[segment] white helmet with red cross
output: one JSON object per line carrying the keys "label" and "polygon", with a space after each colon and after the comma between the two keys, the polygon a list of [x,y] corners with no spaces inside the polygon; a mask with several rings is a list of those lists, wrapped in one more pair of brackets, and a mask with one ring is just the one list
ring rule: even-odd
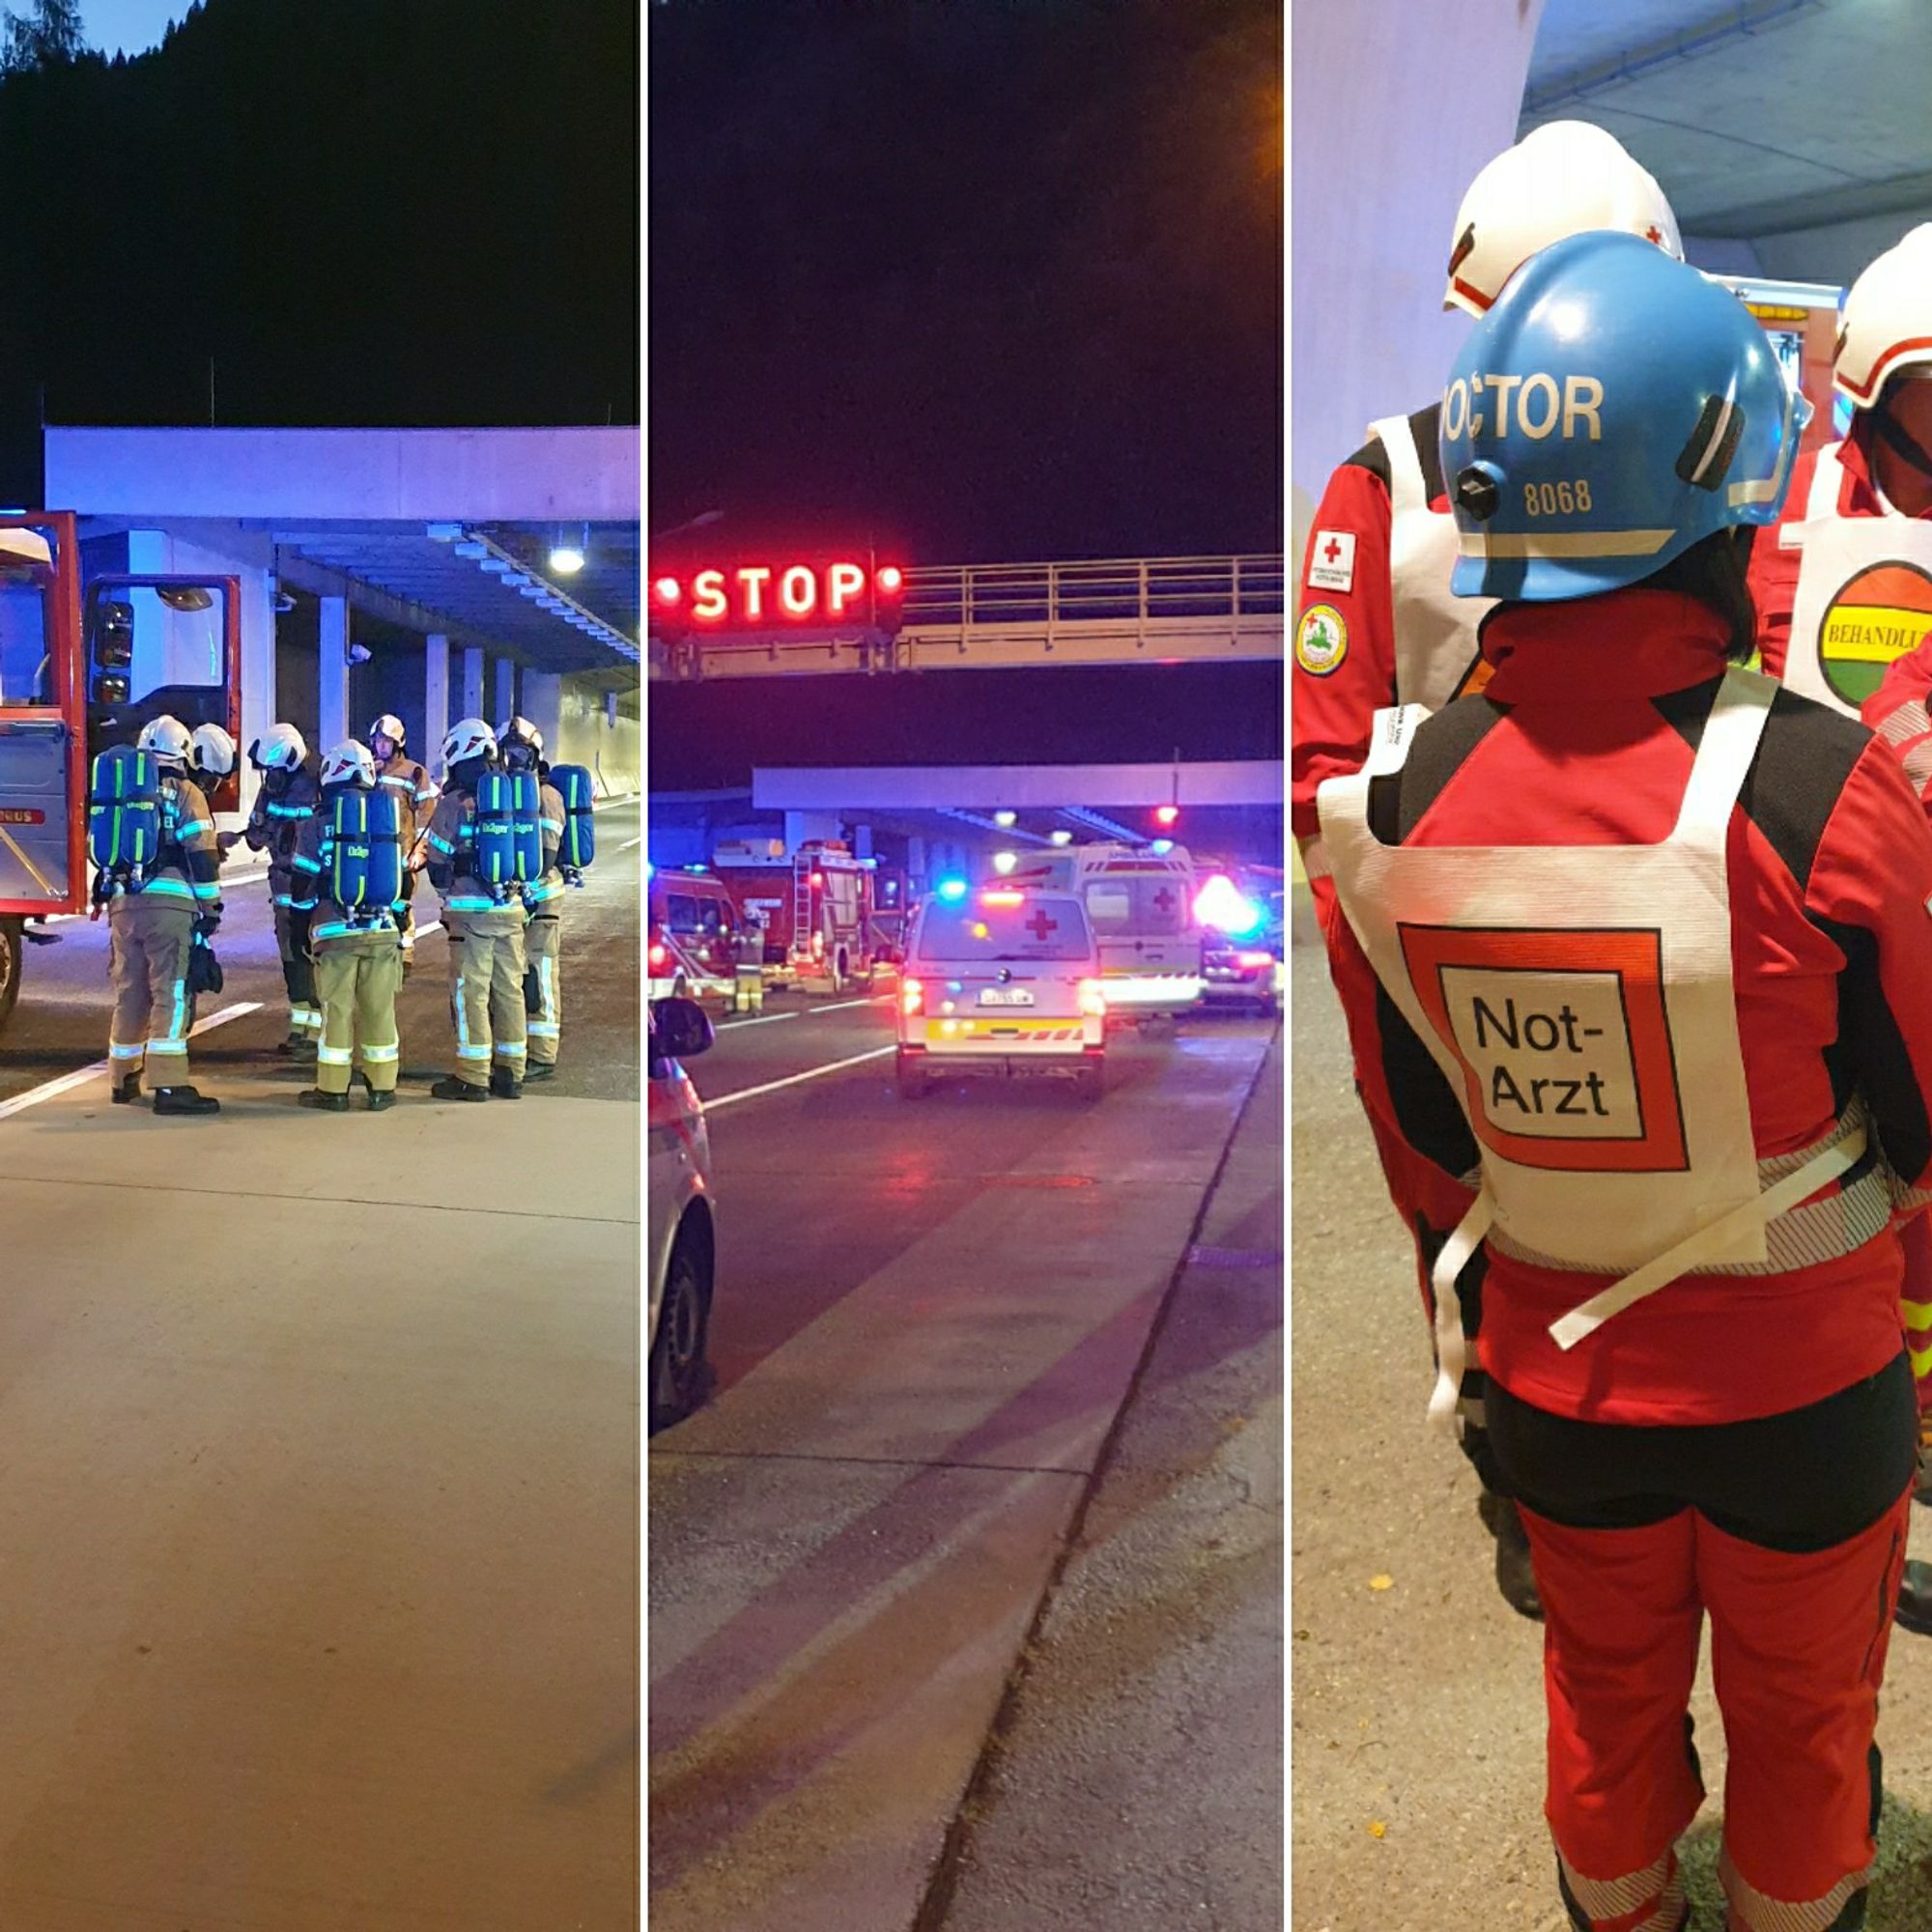
{"label": "white helmet with red cross", "polygon": [[1932,371],[1932,223],[1918,225],[1866,267],[1850,287],[1845,299],[1835,355],[1834,386],[1859,410],[1875,405],[1888,380],[1898,373]]}
{"label": "white helmet with red cross", "polygon": [[1675,215],[1657,182],[1607,130],[1583,121],[1556,121],[1541,125],[1481,169],[1464,194],[1455,218],[1443,305],[1480,316],[1492,306],[1516,270],[1545,247],[1577,234],[1598,230],[1621,230],[1650,241],[1677,261],[1684,255]]}

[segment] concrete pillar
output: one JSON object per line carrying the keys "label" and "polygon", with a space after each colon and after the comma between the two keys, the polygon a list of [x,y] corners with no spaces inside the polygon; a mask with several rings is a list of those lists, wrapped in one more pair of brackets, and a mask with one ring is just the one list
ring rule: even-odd
{"label": "concrete pillar", "polygon": [[859,823],[854,826],[853,847],[854,855],[862,859],[873,856],[872,829],[869,823]]}
{"label": "concrete pillar", "polygon": [[241,781],[240,810],[245,815],[251,809],[259,779],[246,755],[249,745],[259,740],[276,717],[277,688],[276,620],[272,574],[265,569],[251,568],[241,573],[242,701],[238,760]]}
{"label": "concrete pillar", "polygon": [[542,735],[548,758],[555,761],[560,755],[562,707],[561,675],[525,668],[522,676],[522,711]]}
{"label": "concrete pillar", "polygon": [[349,628],[349,601],[343,596],[323,596],[320,601],[318,743],[313,749],[322,754],[351,736],[349,718],[350,669],[348,659]]}
{"label": "concrete pillar", "polygon": [[430,633],[425,641],[424,742],[414,753],[418,761],[432,767],[439,761],[440,743],[449,726],[449,650],[447,635]]}
{"label": "concrete pillar", "polygon": [[923,836],[914,834],[908,837],[906,871],[912,879],[923,884],[927,875],[926,853],[926,843]]}
{"label": "concrete pillar", "polygon": [[[1292,522],[1296,563],[1329,472],[1363,442],[1366,425],[1378,416],[1414,412],[1436,400],[1470,322],[1460,311],[1441,312],[1441,296],[1455,213],[1466,185],[1484,163],[1514,141],[1543,0],[1439,0],[1420,32],[1413,0],[1358,0],[1347,7],[1296,6],[1292,84],[1293,237]],[[1361,140],[1363,101],[1374,101],[1375,139]]]}
{"label": "concrete pillar", "polygon": [[482,717],[484,709],[484,653],[479,646],[468,646],[463,649],[460,716],[464,718]]}
{"label": "concrete pillar", "polygon": [[517,714],[515,662],[507,657],[500,657],[495,663],[495,700],[492,715],[493,724],[501,724]]}

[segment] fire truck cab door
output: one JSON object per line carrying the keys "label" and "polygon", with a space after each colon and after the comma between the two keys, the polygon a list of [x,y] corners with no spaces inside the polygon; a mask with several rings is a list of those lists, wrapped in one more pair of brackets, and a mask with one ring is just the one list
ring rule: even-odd
{"label": "fire truck cab door", "polygon": [[89,759],[109,746],[133,743],[145,724],[165,713],[191,729],[208,723],[225,727],[238,746],[237,771],[217,786],[210,802],[216,812],[240,810],[240,768],[245,750],[241,741],[240,667],[240,582],[233,576],[161,575],[102,575],[85,585],[82,625],[86,661],[86,749]]}
{"label": "fire truck cab door", "polygon": [[71,515],[0,516],[0,918],[79,910],[85,891],[80,822],[84,779],[78,724],[77,554]]}

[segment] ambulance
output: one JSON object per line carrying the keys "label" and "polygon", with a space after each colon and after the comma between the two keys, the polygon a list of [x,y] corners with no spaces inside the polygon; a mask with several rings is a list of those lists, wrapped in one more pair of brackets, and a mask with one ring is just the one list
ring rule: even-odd
{"label": "ambulance", "polygon": [[731,889],[702,866],[669,871],[651,873],[648,892],[647,997],[652,998],[725,999],[732,993],[741,919]]}
{"label": "ambulance", "polygon": [[708,1378],[706,1345],[715,1276],[715,1204],[703,1107],[681,1063],[708,1049],[714,1037],[704,1010],[687,999],[665,999],[647,1007],[648,1253],[649,1427],[654,1431],[685,1416],[702,1400]]}
{"label": "ambulance", "polygon": [[1026,855],[1001,883],[1028,892],[1069,891],[1081,899],[1097,940],[1109,1020],[1116,1022],[1149,1022],[1197,1010],[1204,995],[1204,932],[1195,918],[1195,867],[1186,849],[1163,840],[1145,847],[1120,843],[1094,843]]}
{"label": "ambulance", "polygon": [[912,920],[897,1005],[896,1073],[901,1097],[921,1098],[933,1079],[964,1074],[1011,1076],[1037,1073],[1070,1078],[1084,1096],[1097,1099],[1103,1091],[1106,1002],[1101,982],[1099,949],[1084,906],[1069,890],[1026,891],[1006,884],[940,893],[926,900]]}

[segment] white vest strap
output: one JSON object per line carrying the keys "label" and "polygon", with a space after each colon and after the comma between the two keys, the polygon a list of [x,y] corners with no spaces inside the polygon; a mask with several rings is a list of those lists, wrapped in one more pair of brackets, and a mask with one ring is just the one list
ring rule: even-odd
{"label": "white vest strap", "polygon": [[1719,1252],[1733,1234],[1754,1222],[1765,1225],[1850,1169],[1866,1151],[1867,1135],[1860,1126],[1810,1158],[1790,1176],[1586,1301],[1550,1325],[1549,1333],[1566,1352],[1616,1314],[1659,1291]]}
{"label": "white vest strap", "polygon": [[1406,415],[1376,420],[1370,427],[1370,433],[1381,442],[1390,467],[1390,498],[1392,512],[1397,516],[1408,511],[1429,509],[1422,467],[1409,421]]}

